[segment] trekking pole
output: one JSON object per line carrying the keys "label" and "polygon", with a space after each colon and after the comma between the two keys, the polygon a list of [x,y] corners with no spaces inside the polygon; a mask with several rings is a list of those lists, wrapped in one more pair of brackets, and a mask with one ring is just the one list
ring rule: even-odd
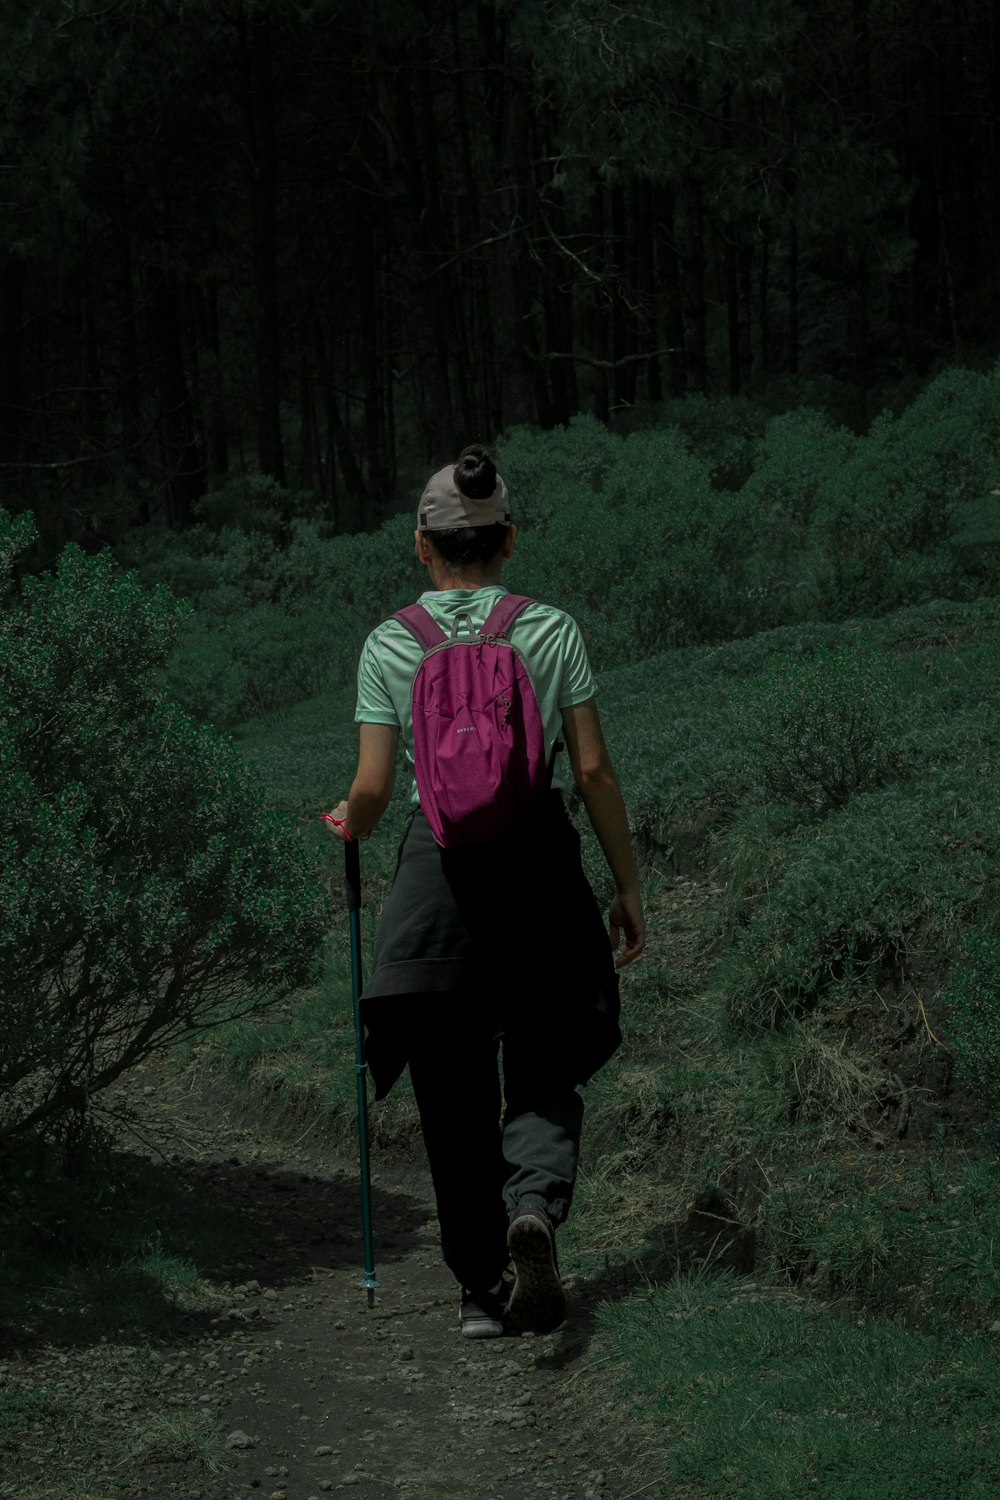
{"label": "trekking pole", "polygon": [[368,1307],[374,1307],[374,1291],[380,1285],[375,1276],[368,1132],[366,1079],[367,1065],[364,1058],[360,1009],[360,999],[362,987],[360,914],[361,900],[360,860],[357,840],[350,839],[345,842],[345,868],[350,937],[353,1011],[355,1042],[355,1063],[364,1255],[365,1261],[364,1278],[359,1287],[366,1290]]}

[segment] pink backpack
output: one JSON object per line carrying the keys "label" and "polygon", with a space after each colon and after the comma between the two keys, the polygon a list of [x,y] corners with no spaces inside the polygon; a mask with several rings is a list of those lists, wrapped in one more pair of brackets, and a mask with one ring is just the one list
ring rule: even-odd
{"label": "pink backpack", "polygon": [[508,594],[499,601],[478,633],[474,633],[467,613],[457,615],[450,638],[419,602],[394,614],[424,649],[411,688],[415,770],[421,807],[441,847],[484,843],[515,831],[549,783],[542,718],[525,661],[508,637],[514,621],[533,599]]}

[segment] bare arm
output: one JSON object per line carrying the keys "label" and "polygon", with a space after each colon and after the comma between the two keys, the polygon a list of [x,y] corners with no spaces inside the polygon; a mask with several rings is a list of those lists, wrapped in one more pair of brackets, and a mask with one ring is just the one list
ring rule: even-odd
{"label": "bare arm", "polygon": [[[365,838],[370,834],[388,806],[394,787],[399,726],[363,722],[360,726],[358,767],[348,797],[333,810],[332,816],[342,821],[346,819],[347,830],[352,838]],[[338,837],[343,837],[343,830],[327,824]]]}
{"label": "bare arm", "polygon": [[616,895],[609,914],[610,935],[613,948],[618,949],[621,929],[625,935],[625,946],[616,960],[616,967],[623,967],[637,958],[645,945],[645,926],[639,889],[639,879],[624,801],[603,737],[596,700],[591,698],[582,703],[562,710],[563,730],[575,782],[615,882]]}

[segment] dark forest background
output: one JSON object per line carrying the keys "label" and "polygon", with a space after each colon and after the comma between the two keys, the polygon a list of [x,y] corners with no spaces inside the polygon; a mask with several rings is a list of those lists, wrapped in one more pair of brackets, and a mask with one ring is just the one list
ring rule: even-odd
{"label": "dark forest background", "polygon": [[997,239],[999,7],[984,0],[816,0],[633,0],[382,0],[366,7],[327,0],[50,0],[31,6],[0,4],[3,193],[0,250],[0,472],[7,509],[33,509],[50,544],[111,541],[133,522],[187,526],[201,496],[234,472],[256,471],[317,497],[333,530],[370,529],[456,446],[523,424],[563,424],[580,411],[627,424],[652,405],[693,392],[766,394],[771,408],[834,399],[839,417],[861,431],[890,388],[996,349],[999,264]]}

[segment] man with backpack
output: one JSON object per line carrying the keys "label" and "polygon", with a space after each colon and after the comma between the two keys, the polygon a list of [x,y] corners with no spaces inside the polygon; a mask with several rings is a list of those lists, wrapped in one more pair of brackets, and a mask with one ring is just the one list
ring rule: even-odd
{"label": "man with backpack", "polygon": [[[637,872],[622,795],[604,743],[586,651],[575,621],[557,608],[508,594],[498,580],[517,540],[506,488],[486,450],[477,444],[430,478],[417,509],[416,552],[433,585],[416,603],[376,627],[364,646],[358,672],[359,766],[348,797],[334,812],[339,836],[366,838],[383,813],[393,790],[399,735],[413,779],[411,816],[379,928],[373,972],[362,999],[368,1065],[380,1098],[409,1065],[434,1185],[444,1258],[461,1285],[460,1328],[470,1338],[552,1330],[566,1314],[566,1297],[558,1272],[554,1233],[569,1211],[577,1169],[583,1106],[578,1090],[620,1045],[617,969],[639,957],[646,939]],[[580,863],[579,838],[562,803],[571,773],[611,871],[617,892],[609,912],[610,937]],[[503,1099],[496,1067],[503,1044]]]}

